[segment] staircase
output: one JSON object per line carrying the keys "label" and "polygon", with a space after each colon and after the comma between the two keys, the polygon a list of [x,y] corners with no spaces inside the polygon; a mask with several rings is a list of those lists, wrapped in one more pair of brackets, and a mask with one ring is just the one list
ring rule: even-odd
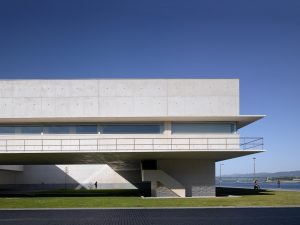
{"label": "staircase", "polygon": [[143,181],[151,181],[152,186],[154,190],[153,191],[156,197],[185,197],[185,190],[184,186],[172,177],[162,170],[144,170],[143,169],[142,174]]}

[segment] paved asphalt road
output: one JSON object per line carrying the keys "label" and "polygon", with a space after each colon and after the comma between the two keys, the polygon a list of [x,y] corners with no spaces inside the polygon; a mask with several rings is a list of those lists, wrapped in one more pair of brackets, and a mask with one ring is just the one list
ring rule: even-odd
{"label": "paved asphalt road", "polygon": [[214,208],[204,209],[199,208],[197,209],[87,209],[65,210],[0,210],[0,224],[3,225],[74,225],[94,225],[98,224],[105,225],[193,225],[267,225],[300,225],[300,208]]}

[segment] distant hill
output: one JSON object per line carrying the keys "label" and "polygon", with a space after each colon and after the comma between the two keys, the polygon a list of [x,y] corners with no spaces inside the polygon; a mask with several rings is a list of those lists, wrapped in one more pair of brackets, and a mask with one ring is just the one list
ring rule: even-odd
{"label": "distant hill", "polygon": [[[268,173],[264,172],[260,173],[256,173],[255,176],[258,177],[300,177],[300,170],[296,170],[298,171],[286,171],[282,172]],[[253,173],[249,173],[245,174],[238,174],[224,175],[221,177],[253,177]]]}

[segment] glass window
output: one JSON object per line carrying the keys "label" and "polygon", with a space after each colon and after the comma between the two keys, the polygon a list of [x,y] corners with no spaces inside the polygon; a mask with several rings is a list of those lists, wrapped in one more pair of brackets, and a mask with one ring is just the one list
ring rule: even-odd
{"label": "glass window", "polygon": [[[22,125],[0,126],[0,134],[38,134],[42,133],[49,134],[98,134],[98,125],[96,124],[79,124],[61,125],[57,124],[49,125],[51,124],[43,126],[44,125]],[[107,134],[158,134],[162,132],[162,124],[104,124],[100,127],[100,133]]]}
{"label": "glass window", "polygon": [[202,133],[233,133],[234,131],[234,124],[230,123],[173,123],[172,126],[172,133],[176,134],[195,133],[193,134]]}
{"label": "glass window", "polygon": [[97,125],[78,125],[76,126],[75,127],[75,133],[78,134],[96,134],[97,132]]}
{"label": "glass window", "polygon": [[53,126],[45,126],[44,129],[44,133],[53,134],[67,134],[71,133],[71,126],[55,125]]}
{"label": "glass window", "polygon": [[42,131],[42,127],[40,126],[0,126],[0,133],[3,134],[36,134],[40,134]]}
{"label": "glass window", "polygon": [[44,133],[53,134],[97,134],[97,126],[96,124],[94,125],[61,125],[45,126],[44,129]]}
{"label": "glass window", "polygon": [[[23,133],[26,134],[40,134],[42,131],[42,127],[40,126],[22,126],[18,127],[19,132],[23,134]],[[17,132],[18,134],[18,131]]]}
{"label": "glass window", "polygon": [[100,132],[104,134],[157,134],[161,133],[161,124],[105,124],[107,125],[102,125],[100,128]]}
{"label": "glass window", "polygon": [[13,126],[0,126],[0,134],[11,134],[15,133],[15,127]]}

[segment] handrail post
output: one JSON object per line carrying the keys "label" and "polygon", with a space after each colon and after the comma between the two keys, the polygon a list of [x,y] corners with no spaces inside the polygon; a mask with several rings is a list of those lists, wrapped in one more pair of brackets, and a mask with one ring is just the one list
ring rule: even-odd
{"label": "handrail post", "polygon": [[240,142],[240,147],[243,151],[244,149],[245,137],[241,137],[243,138],[240,138],[241,144]]}
{"label": "handrail post", "polygon": [[154,138],[152,138],[152,149],[154,152]]}
{"label": "handrail post", "polygon": [[98,137],[96,140],[97,140],[97,151],[99,151],[98,146],[100,145],[98,144],[99,140]]}
{"label": "handrail post", "polygon": [[134,147],[133,149],[135,152],[135,140],[136,138],[133,139],[134,143]]}
{"label": "handrail post", "polygon": [[210,139],[206,138],[207,150],[211,150],[209,148],[209,140]]}

